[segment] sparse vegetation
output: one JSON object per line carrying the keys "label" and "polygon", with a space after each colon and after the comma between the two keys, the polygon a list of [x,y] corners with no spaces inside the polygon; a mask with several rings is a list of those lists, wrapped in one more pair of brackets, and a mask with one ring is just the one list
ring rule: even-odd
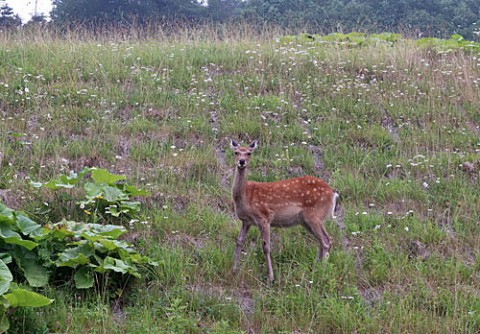
{"label": "sparse vegetation", "polygon": [[[345,34],[320,38],[326,43],[304,36],[281,37],[277,32],[251,33],[245,26],[229,30],[186,31],[174,36],[159,35],[140,40],[113,35],[101,38],[77,34],[54,37],[39,33],[0,36],[0,156],[0,197],[6,206],[23,212],[34,221],[57,225],[63,215],[99,224],[114,222],[119,229],[127,229],[120,244],[132,242],[139,253],[157,262],[157,266],[145,266],[144,274],[125,289],[121,283],[114,289],[75,289],[72,284],[56,285],[50,282],[35,292],[55,301],[41,308],[7,309],[12,333],[369,333],[471,333],[480,331],[479,275],[480,265],[480,113],[480,56],[477,48],[469,47],[456,37],[449,40],[413,41],[396,35],[368,36],[357,34],[344,44]],[[226,137],[240,138],[244,143],[257,138],[261,144],[250,164],[250,178],[266,182],[309,173],[323,178],[342,195],[337,219],[325,225],[334,242],[327,263],[315,264],[317,241],[301,228],[272,230],[272,259],[276,281],[266,286],[266,271],[259,231],[250,230],[237,276],[230,272],[240,223],[233,215],[230,190],[234,165]],[[62,194],[44,189],[50,180],[69,181],[60,176],[94,167],[124,176],[132,186],[145,189],[150,195],[137,198],[142,204],[128,220],[105,215],[105,204],[93,192],[88,206],[102,208],[94,218],[80,210],[78,204],[89,191],[82,183]],[[12,277],[20,286],[29,282],[19,271]]]}

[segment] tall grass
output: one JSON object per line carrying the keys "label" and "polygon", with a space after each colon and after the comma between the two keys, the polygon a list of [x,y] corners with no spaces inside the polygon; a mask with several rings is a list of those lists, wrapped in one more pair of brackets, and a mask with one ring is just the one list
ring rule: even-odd
{"label": "tall grass", "polygon": [[[0,158],[0,193],[11,206],[33,210],[45,201],[29,187],[29,180],[45,180],[55,174],[94,165],[127,175],[131,182],[148,189],[152,195],[144,201],[144,223],[132,226],[129,236],[143,252],[160,262],[159,267],[116,296],[46,290],[57,302],[40,311],[16,311],[13,332],[182,333],[460,333],[480,331],[477,295],[480,235],[479,140],[480,67],[478,54],[454,50],[447,53],[417,46],[406,38],[391,46],[383,45],[348,48],[340,44],[282,43],[277,40],[281,32],[273,29],[255,30],[247,26],[191,28],[173,32],[151,28],[151,32],[127,31],[106,34],[34,32],[0,36]],[[225,139],[231,136],[243,141],[259,138],[260,148],[252,160],[251,179],[269,181],[310,173],[325,178],[342,196],[340,219],[326,224],[335,241],[329,262],[315,264],[316,242],[302,229],[278,230],[272,236],[275,285],[265,286],[266,271],[258,231],[250,231],[238,276],[230,272],[239,225],[232,213],[230,195],[233,156]]]}

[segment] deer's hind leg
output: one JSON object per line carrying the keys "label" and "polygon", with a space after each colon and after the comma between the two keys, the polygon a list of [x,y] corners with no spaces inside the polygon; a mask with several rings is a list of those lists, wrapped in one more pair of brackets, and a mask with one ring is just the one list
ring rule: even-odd
{"label": "deer's hind leg", "polygon": [[314,235],[319,242],[319,249],[316,260],[319,261],[322,259],[327,260],[329,255],[329,251],[331,247],[332,239],[327,232],[324,226],[323,221],[319,215],[311,209],[308,209],[303,212],[304,227],[313,235]]}

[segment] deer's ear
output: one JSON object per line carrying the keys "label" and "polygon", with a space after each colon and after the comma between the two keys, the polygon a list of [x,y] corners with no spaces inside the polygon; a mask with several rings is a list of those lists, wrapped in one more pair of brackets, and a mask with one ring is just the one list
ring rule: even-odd
{"label": "deer's ear", "polygon": [[231,139],[230,140],[230,146],[234,151],[238,146],[238,144],[235,140]]}
{"label": "deer's ear", "polygon": [[249,146],[249,148],[252,148],[250,149],[255,150],[258,146],[258,140],[254,140]]}

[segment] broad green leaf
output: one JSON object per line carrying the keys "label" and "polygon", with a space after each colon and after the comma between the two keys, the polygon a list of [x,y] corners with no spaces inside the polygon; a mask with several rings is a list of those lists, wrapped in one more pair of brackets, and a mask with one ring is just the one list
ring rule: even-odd
{"label": "broad green leaf", "polygon": [[90,261],[88,257],[83,254],[79,254],[75,257],[74,258],[70,258],[62,253],[60,257],[56,262],[57,266],[60,267],[68,267],[75,268],[79,265],[81,265],[88,264]]}
{"label": "broad green leaf", "polygon": [[85,223],[82,222],[68,221],[64,219],[59,223],[56,225],[59,227],[64,227],[67,231],[72,233],[75,235],[81,234],[84,231],[89,229],[89,225]]}
{"label": "broad green leaf", "polygon": [[123,175],[118,175],[110,173],[108,170],[96,168],[92,168],[91,172],[92,178],[96,183],[101,184],[105,184],[112,185],[119,181],[124,180],[127,178]]}
{"label": "broad green leaf", "polygon": [[104,261],[103,266],[105,269],[109,269],[119,273],[126,274],[129,270],[132,267],[126,264],[124,261],[110,257],[106,257]]}
{"label": "broad green leaf", "polygon": [[11,292],[3,296],[8,302],[10,307],[40,307],[45,306],[51,304],[53,300],[34,292],[18,288],[10,290]]}
{"label": "broad green leaf", "polygon": [[90,258],[94,253],[93,246],[88,244],[84,244],[77,247],[68,249],[63,252],[59,254],[59,257],[57,261],[57,266],[66,266],[70,267],[75,268],[79,265],[89,264]]}
{"label": "broad green leaf", "polygon": [[35,287],[42,287],[48,284],[49,275],[47,269],[41,265],[37,261],[37,255],[31,252],[29,252],[23,249],[20,249],[16,251],[14,256],[16,264],[22,269],[25,276],[30,286]]}
{"label": "broad green leaf", "polygon": [[113,225],[111,225],[89,224],[92,228],[91,230],[92,232],[103,236],[107,236],[115,239],[126,232],[127,231],[125,227],[121,226]]}
{"label": "broad green leaf", "polygon": [[11,281],[12,283],[13,278],[12,274],[6,264],[1,260],[0,261],[0,296],[2,295],[9,290],[10,286]]}
{"label": "broad green leaf", "polygon": [[6,243],[19,245],[29,250],[33,250],[34,248],[38,246],[38,244],[32,241],[26,240],[24,240],[18,237],[10,237],[2,239],[6,242]]}
{"label": "broad green leaf", "polygon": [[86,197],[88,202],[103,196],[103,185],[100,185],[95,183],[89,182],[84,183],[84,188],[86,192]]}
{"label": "broad green leaf", "polygon": [[122,191],[115,187],[109,186],[105,186],[103,190],[103,198],[109,202],[115,202],[123,200],[128,200],[128,196]]}
{"label": "broad green leaf", "polygon": [[57,239],[62,240],[73,235],[74,234],[65,227],[64,226],[62,227],[59,226],[58,228],[54,228],[52,233],[53,237]]}
{"label": "broad green leaf", "polygon": [[15,211],[5,206],[4,204],[0,203],[0,221],[5,220],[13,221],[14,217],[13,213]]}
{"label": "broad green leaf", "polygon": [[112,251],[118,248],[118,245],[112,240],[102,239],[98,241],[98,242],[109,251]]}
{"label": "broad green leaf", "polygon": [[92,242],[96,242],[100,240],[105,239],[105,236],[99,235],[90,231],[85,231],[79,236],[87,240]]}
{"label": "broad green leaf", "polygon": [[144,196],[148,195],[148,192],[142,189],[139,189],[134,186],[130,185],[124,185],[123,187],[125,192],[126,191],[129,195],[130,196]]}
{"label": "broad green leaf", "polygon": [[11,223],[3,221],[4,222],[0,222],[0,238],[5,238],[16,237],[21,239],[21,237],[18,233],[13,230],[14,226]]}
{"label": "broad green leaf", "polygon": [[0,260],[1,260],[6,264],[10,264],[12,261],[12,257],[10,253],[0,253]]}
{"label": "broad green leaf", "polygon": [[[134,249],[126,242],[118,240],[103,239],[99,239],[97,245],[101,246],[98,249],[102,251],[105,251],[105,249],[110,252],[116,250],[122,259],[130,258],[131,256],[130,252],[134,252]],[[121,256],[124,255],[126,256]]]}
{"label": "broad green leaf", "polygon": [[55,179],[57,180],[52,180],[44,184],[43,185],[43,186],[53,190],[58,190],[56,189],[62,188],[69,189],[74,188],[74,184],[71,184],[60,179]]}
{"label": "broad green leaf", "polygon": [[122,210],[128,209],[130,213],[132,211],[136,212],[138,212],[140,211],[141,203],[137,201],[122,201],[120,204]]}
{"label": "broad green leaf", "polygon": [[42,234],[42,229],[41,225],[35,222],[26,216],[20,213],[15,214],[16,218],[17,226],[22,234],[32,236],[41,236]]}
{"label": "broad green leaf", "polygon": [[72,171],[70,171],[69,175],[60,175],[56,178],[51,180],[48,182],[44,184],[44,186],[53,190],[59,189],[60,188],[64,188],[68,189],[72,188],[78,183],[80,179],[85,173],[82,173],[78,174]]}
{"label": "broad green leaf", "polygon": [[76,270],[74,277],[76,289],[87,289],[93,287],[94,283],[94,281],[93,272],[91,268],[84,266]]}
{"label": "broad green leaf", "polygon": [[34,241],[26,240],[22,239],[21,235],[18,233],[12,230],[12,228],[11,224],[4,222],[0,222],[0,239],[3,239],[3,241],[10,244],[14,244],[19,245],[30,250],[31,250],[37,246],[37,243],[33,242]]}

